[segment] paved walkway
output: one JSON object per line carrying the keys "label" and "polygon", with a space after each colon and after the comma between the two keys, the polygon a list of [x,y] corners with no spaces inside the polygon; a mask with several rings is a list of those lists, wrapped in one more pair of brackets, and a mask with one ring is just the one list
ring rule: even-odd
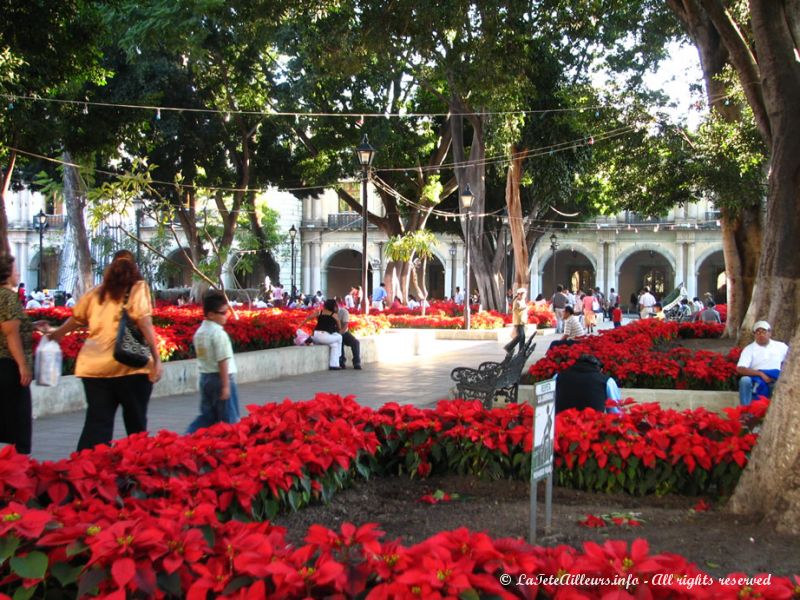
{"label": "paved walkway", "polygon": [[[294,400],[309,400],[318,392],[328,392],[344,395],[354,394],[359,403],[376,409],[389,401],[426,407],[447,396],[453,384],[449,376],[451,370],[457,366],[476,366],[486,360],[502,360],[504,353],[501,343],[494,341],[482,342],[435,340],[435,348],[426,348],[428,354],[409,358],[391,357],[386,361],[364,364],[364,370],[324,371],[240,385],[238,389],[241,406],[281,401],[287,398]],[[37,418],[33,425],[33,457],[40,460],[55,460],[67,457],[75,448],[83,425],[84,411]],[[151,400],[148,412],[148,429],[153,432],[164,429],[182,433],[197,414],[199,401],[197,392]],[[544,336],[537,344],[537,348],[531,360],[538,360],[545,352],[553,336]],[[115,438],[124,437],[125,433],[120,410],[116,416]]]}
{"label": "paved walkway", "polygon": [[[428,354],[412,357],[390,357],[386,361],[365,364],[363,371],[347,370],[334,372],[324,371],[261,382],[239,385],[239,401],[243,409],[249,404],[310,399],[318,392],[328,392],[344,395],[354,394],[359,404],[376,408],[393,401],[402,404],[412,404],[420,407],[433,405],[438,399],[447,398],[453,385],[449,375],[452,369],[458,366],[476,366],[486,360],[502,360],[504,353],[502,343],[494,341],[473,342],[465,341],[438,340],[431,342],[435,347],[425,349]],[[84,410],[39,418],[33,422],[33,457],[40,460],[56,460],[67,457],[75,450],[84,420]],[[198,393],[189,393],[150,400],[148,414],[148,428],[152,433],[164,429],[182,433],[197,414],[199,401]],[[529,362],[534,362],[544,355],[555,335],[538,337],[536,349]],[[115,429],[116,438],[124,437],[125,433],[120,411],[118,411]],[[600,328],[611,327],[607,321]]]}

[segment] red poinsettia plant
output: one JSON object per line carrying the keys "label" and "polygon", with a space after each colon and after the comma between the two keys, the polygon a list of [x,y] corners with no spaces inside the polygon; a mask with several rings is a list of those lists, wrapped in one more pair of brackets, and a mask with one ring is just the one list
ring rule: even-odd
{"label": "red poinsettia plant", "polygon": [[584,353],[595,355],[603,362],[605,371],[614,378],[620,386],[634,388],[715,390],[735,390],[737,385],[736,365],[741,349],[735,348],[726,355],[706,350],[695,351],[672,344],[678,338],[720,337],[724,326],[720,324],[700,323],[681,324],[650,319],[638,321],[620,328],[601,331],[597,335],[578,338],[573,345],[561,345],[549,349],[544,357],[529,368],[529,375],[535,381],[545,380],[571,366]]}
{"label": "red poinsettia plant", "polygon": [[[661,571],[691,577],[702,573],[676,555],[651,555],[645,541],[585,544],[582,551],[562,546],[551,549],[532,547],[517,540],[498,540],[463,529],[438,534],[413,547],[384,541],[376,524],[343,524],[339,532],[312,525],[302,546],[289,545],[284,530],[266,521],[279,510],[297,510],[314,501],[325,500],[357,477],[400,471],[419,477],[440,470],[498,477],[529,477],[533,410],[527,404],[488,411],[478,402],[448,401],[426,410],[391,403],[377,412],[359,405],[352,398],[320,393],[313,401],[249,406],[250,415],[235,425],[221,424],[184,436],[164,431],[152,436],[137,434],[115,443],[74,454],[69,460],[40,463],[6,448],[0,449],[0,591],[32,596],[167,597],[395,598],[400,597],[528,597],[532,589],[548,594],[567,593],[593,599],[620,592],[619,584],[575,583],[565,587],[552,582],[566,573],[594,577],[636,576],[639,582],[625,584],[633,597],[689,597],[679,583],[649,585],[643,575]],[[558,477],[569,484],[577,469],[583,469],[582,481],[615,481],[626,490],[644,494],[653,473],[655,492],[713,488],[723,492],[729,465],[743,466],[756,435],[750,429],[762,419],[767,406],[763,400],[720,416],[703,411],[661,411],[655,406],[629,406],[622,415],[564,413],[556,420]],[[743,590],[745,586],[720,588],[712,582],[696,588],[706,597]],[[532,588],[511,583],[525,573],[543,575]],[[793,584],[788,578],[772,578],[771,585],[789,593]],[[630,515],[618,524],[633,526]]]}

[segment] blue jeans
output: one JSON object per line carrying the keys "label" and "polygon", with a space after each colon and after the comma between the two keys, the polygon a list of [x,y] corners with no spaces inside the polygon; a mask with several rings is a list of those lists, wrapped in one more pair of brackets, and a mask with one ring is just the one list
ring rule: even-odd
{"label": "blue jeans", "polygon": [[773,387],[780,374],[780,370],[765,370],[761,372],[773,379],[772,383],[768,383],[760,377],[742,376],[739,382],[739,389],[740,405],[747,406],[751,404],[754,393],[760,396],[770,398]]}
{"label": "blue jeans", "polygon": [[240,414],[237,389],[234,374],[229,375],[230,387],[230,397],[225,401],[220,401],[221,387],[221,379],[219,373],[201,373],[199,382],[200,394],[200,415],[188,426],[187,433],[192,433],[201,428],[208,427],[219,422],[232,423],[239,422]]}

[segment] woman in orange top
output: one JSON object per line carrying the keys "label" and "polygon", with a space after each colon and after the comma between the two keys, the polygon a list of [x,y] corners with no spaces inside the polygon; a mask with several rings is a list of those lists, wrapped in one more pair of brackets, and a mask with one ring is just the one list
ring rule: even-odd
{"label": "woman in orange top", "polygon": [[[150,290],[139,271],[132,253],[125,249],[116,253],[111,263],[105,270],[102,283],[82,296],[73,309],[73,315],[49,336],[58,342],[68,333],[81,327],[88,327],[89,335],[77,358],[75,376],[82,378],[88,406],[83,430],[78,445],[78,451],[112,441],[115,414],[118,406],[122,405],[124,422],[128,435],[146,430],[146,412],[153,385],[161,378],[162,368],[151,318]],[[113,355],[122,308],[127,293],[126,309],[141,331],[151,351],[150,363],[140,368],[130,367],[115,361]]]}
{"label": "woman in orange top", "polygon": [[588,333],[591,334],[595,328],[596,314],[594,311],[594,306],[598,299],[597,297],[593,295],[593,291],[590,289],[582,300],[584,319],[584,324]]}

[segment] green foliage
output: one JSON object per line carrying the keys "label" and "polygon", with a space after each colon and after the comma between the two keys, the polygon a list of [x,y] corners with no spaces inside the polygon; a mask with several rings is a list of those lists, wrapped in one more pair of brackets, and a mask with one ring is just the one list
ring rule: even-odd
{"label": "green foliage", "polygon": [[428,230],[415,230],[407,233],[401,236],[396,236],[390,237],[388,242],[384,248],[386,255],[390,260],[395,261],[407,262],[411,260],[415,257],[422,259],[430,259],[433,255],[433,248],[438,244],[437,239],[434,233]]}

